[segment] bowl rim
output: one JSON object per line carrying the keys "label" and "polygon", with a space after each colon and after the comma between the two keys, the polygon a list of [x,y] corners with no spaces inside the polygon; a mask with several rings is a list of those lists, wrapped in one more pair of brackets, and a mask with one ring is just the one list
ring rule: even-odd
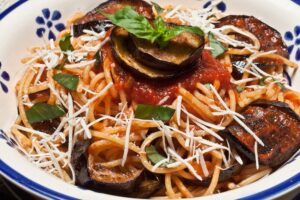
{"label": "bowl rim", "polygon": [[[33,181],[21,174],[16,171],[11,167],[7,165],[4,161],[0,160],[0,174],[15,184],[28,191],[28,192],[32,192],[37,195],[41,197],[53,199],[60,199],[73,200],[77,199],[77,198],[55,191],[44,186],[38,183]],[[253,194],[240,198],[241,200],[264,199],[266,199],[270,197],[274,197],[294,189],[299,186],[300,180],[300,172],[295,175],[284,181],[272,187],[254,194]]]}
{"label": "bowl rim", "polygon": [[[0,158],[0,175],[4,177],[11,182],[16,185],[27,191],[36,195],[43,198],[52,199],[59,199],[74,200],[79,199],[68,195],[64,194],[46,187],[36,182],[31,180],[18,172],[11,167],[7,164]],[[242,200],[262,199],[266,199],[272,197],[274,198],[293,190],[300,186],[300,171],[298,173],[282,182],[278,184],[266,189],[256,193],[240,198]],[[4,19],[7,15],[20,6],[30,0],[16,0],[13,4],[4,10],[0,14],[0,21]],[[300,0],[291,0],[291,1],[300,6]]]}

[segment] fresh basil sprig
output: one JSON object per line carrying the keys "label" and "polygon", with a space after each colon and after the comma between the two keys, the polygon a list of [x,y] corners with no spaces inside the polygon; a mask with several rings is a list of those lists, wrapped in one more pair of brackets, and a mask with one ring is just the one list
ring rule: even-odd
{"label": "fresh basil sprig", "polygon": [[211,48],[211,52],[213,56],[214,57],[216,58],[221,55],[228,50],[222,45],[222,43],[217,40],[216,39],[212,33],[210,32],[208,35],[209,43]]}
{"label": "fresh basil sprig", "polygon": [[143,15],[139,15],[132,7],[128,6],[113,14],[108,14],[103,12],[99,12],[109,19],[114,24],[125,29],[130,33],[136,36],[136,37],[150,41],[153,43],[158,43],[161,47],[165,47],[171,39],[184,32],[191,32],[203,36],[204,34],[202,30],[198,27],[184,26],[175,26],[171,27],[167,26],[163,20],[160,16],[155,19],[153,27],[150,23]]}
{"label": "fresh basil sprig", "polygon": [[141,119],[152,120],[152,119],[156,120],[167,121],[171,119],[174,114],[175,110],[168,107],[157,106],[153,105],[139,104],[135,112],[135,117]]}
{"label": "fresh basil sprig", "polygon": [[63,116],[66,114],[63,108],[59,105],[51,105],[44,103],[37,103],[28,110],[26,111],[26,115],[29,122],[30,123],[34,123],[41,122],[58,118]]}
{"label": "fresh basil sprig", "polygon": [[77,89],[77,88],[79,81],[79,76],[71,74],[64,74],[60,73],[55,75],[54,74],[53,79],[56,81],[62,86],[67,89],[71,90],[72,91],[76,91]]}
{"label": "fresh basil sprig", "polygon": [[[156,164],[161,161],[167,158],[163,156],[162,156],[153,145],[147,147],[146,146],[145,151],[149,160],[154,164]],[[166,162],[159,166],[164,167],[165,167],[169,164],[173,163],[175,161],[173,160],[168,161],[170,162]]]}
{"label": "fresh basil sprig", "polygon": [[72,35],[68,34],[66,35],[62,38],[61,39],[59,42],[59,45],[62,51],[74,51],[74,48],[71,43],[71,36]]}

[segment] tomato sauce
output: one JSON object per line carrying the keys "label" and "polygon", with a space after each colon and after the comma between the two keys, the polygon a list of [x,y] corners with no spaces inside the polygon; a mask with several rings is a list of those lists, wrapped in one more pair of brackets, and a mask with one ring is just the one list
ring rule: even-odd
{"label": "tomato sauce", "polygon": [[170,80],[150,80],[141,78],[131,74],[131,73],[126,71],[118,65],[113,58],[110,45],[105,45],[104,50],[103,56],[109,56],[110,59],[113,59],[113,77],[115,84],[116,88],[119,90],[123,89],[126,92],[128,100],[132,100],[138,103],[151,104],[158,104],[161,100],[167,96],[169,97],[165,104],[170,104],[175,100],[180,86],[191,92],[193,92],[196,88],[196,83],[200,82],[204,84],[209,83],[213,83],[215,79],[221,81],[221,87],[226,88],[230,87],[230,74],[227,70],[219,61],[214,58],[209,51],[205,50],[202,53],[201,57],[193,70],[178,77]]}

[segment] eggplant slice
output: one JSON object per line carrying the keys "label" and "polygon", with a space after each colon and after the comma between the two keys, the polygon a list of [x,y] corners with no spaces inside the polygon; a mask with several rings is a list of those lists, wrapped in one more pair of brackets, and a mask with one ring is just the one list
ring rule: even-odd
{"label": "eggplant slice", "polygon": [[152,5],[142,0],[110,0],[103,3],[102,3],[97,7],[91,11],[87,13],[84,17],[76,21],[73,26],[73,36],[76,37],[80,36],[80,35],[84,34],[83,30],[87,29],[88,30],[93,30],[97,32],[98,32],[102,31],[102,27],[112,24],[104,16],[99,13],[99,11],[102,11],[106,13],[112,14],[122,9],[127,6],[131,6],[140,14],[144,16],[149,19],[153,19],[154,15],[152,9]]}
{"label": "eggplant slice", "polygon": [[129,33],[124,29],[120,27],[115,27],[112,32],[111,37],[112,44],[113,48],[113,52],[115,57],[120,64],[134,73],[142,76],[146,78],[155,79],[165,79],[173,77],[177,75],[177,71],[170,72],[154,69],[143,64],[136,60],[136,59],[133,55],[128,48],[129,38]]}
{"label": "eggplant slice", "polygon": [[[133,47],[128,47],[131,45],[130,38],[130,34],[124,29],[120,27],[115,27],[112,32],[111,37],[112,44],[114,56],[121,65],[135,74],[149,79],[167,79],[178,76],[185,72],[189,71],[195,67],[197,62],[201,59],[201,53],[202,49],[201,47],[197,49],[195,55],[192,55],[192,60],[189,60],[190,65],[183,67],[184,66],[179,67],[179,66],[175,67],[168,71],[159,69],[146,65],[140,61],[141,58],[137,59],[131,50],[129,50]],[[149,58],[148,62],[152,62],[157,64],[154,59]],[[167,52],[163,55],[173,56],[177,55],[171,55],[171,52]],[[155,50],[162,51],[155,47],[154,51]],[[143,60],[148,59],[144,57]]]}
{"label": "eggplant slice", "polygon": [[107,168],[102,165],[101,164],[96,162],[93,158],[93,156],[89,156],[88,161],[88,169],[90,178],[93,180],[93,184],[91,186],[94,190],[99,191],[103,191],[107,193],[111,193],[116,194],[116,193],[123,194],[127,194],[133,192],[137,184],[141,181],[143,169],[139,169],[134,167],[129,168],[123,167]]}
{"label": "eggplant slice", "polygon": [[93,190],[97,192],[103,192],[116,195],[124,195],[133,192],[137,184],[141,181],[143,169],[131,168],[132,169],[121,168],[117,168],[109,169],[104,167],[99,163],[95,162],[92,156],[87,156],[87,150],[90,144],[90,140],[86,140],[84,141],[80,141],[75,144],[74,149],[72,153],[71,159],[71,163],[75,171],[76,180],[75,184],[84,188]]}
{"label": "eggplant slice", "polygon": [[[289,58],[289,54],[285,43],[281,35],[278,31],[256,18],[252,16],[238,15],[230,15],[220,19],[216,26],[218,28],[227,25],[232,25],[242,29],[250,32],[255,35],[258,39],[261,45],[260,50],[265,52],[273,50],[276,50],[276,54],[280,55],[286,58]],[[274,59],[260,58],[254,61],[262,68],[267,67],[271,67],[275,66],[282,65],[282,62]],[[246,65],[246,60],[247,56],[242,56],[232,55],[231,58],[233,66],[238,65],[242,67]],[[234,34],[237,40],[243,41],[249,43],[252,41],[248,38],[239,34]],[[235,79],[240,79],[242,75],[238,69],[234,67],[233,70],[234,70],[232,74]]]}
{"label": "eggplant slice", "polygon": [[[241,171],[242,167],[242,166],[238,164],[235,164],[233,165],[227,169],[223,170],[221,170],[218,181],[218,183],[224,182],[228,180]],[[207,187],[209,186],[212,180],[212,176],[207,176],[209,177],[202,177],[203,179],[202,181],[196,180],[185,180],[186,184],[191,185],[197,185]]]}
{"label": "eggplant slice", "polygon": [[158,45],[146,40],[138,38],[131,34],[130,35],[130,42],[129,46],[130,50],[135,58],[140,62],[145,65],[159,70],[172,71],[178,71],[182,70],[186,67],[195,65],[199,57],[200,53],[203,49],[205,43],[204,41],[204,37],[194,33],[186,32],[172,39],[167,47],[162,49]]}
{"label": "eggplant slice", "polygon": [[[258,145],[258,157],[260,163],[272,167],[276,167],[282,164],[290,158],[300,147],[300,117],[285,103],[276,101],[258,100],[247,107],[242,113],[245,118],[244,122],[263,142],[265,146]],[[236,148],[247,157],[251,160],[255,160],[255,153],[254,145],[256,141],[246,130],[235,122],[227,128],[225,133],[231,142],[235,144]]]}

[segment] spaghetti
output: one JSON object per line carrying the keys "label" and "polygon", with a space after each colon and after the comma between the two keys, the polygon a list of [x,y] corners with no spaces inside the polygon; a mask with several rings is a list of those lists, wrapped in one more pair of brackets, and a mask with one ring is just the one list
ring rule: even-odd
{"label": "spaghetti", "polygon": [[[99,32],[92,30],[85,30],[83,35],[76,37],[70,36],[70,44],[74,49],[62,50],[60,42],[72,33],[71,26],[85,14],[76,14],[74,18],[70,19],[68,28],[61,33],[57,41],[51,41],[45,46],[31,49],[32,56],[21,61],[28,67],[16,87],[19,115],[11,131],[20,149],[30,161],[47,172],[73,184],[78,184],[77,175],[78,169],[73,165],[74,155],[83,146],[77,146],[78,142],[88,141],[85,164],[91,178],[96,182],[102,182],[100,191],[125,194],[119,191],[115,192],[108,186],[119,181],[122,189],[130,191],[129,195],[139,197],[148,197],[189,198],[208,195],[241,187],[250,184],[272,172],[272,167],[259,164],[257,149],[265,145],[262,139],[244,123],[245,117],[239,112],[258,99],[286,102],[296,113],[300,114],[299,93],[289,86],[282,73],[286,67],[296,70],[297,64],[271,50],[261,52],[261,42],[256,35],[247,30],[231,25],[215,28],[214,24],[222,17],[212,6],[205,10],[193,10],[180,7],[167,6],[162,13],[154,12],[168,22],[199,26],[205,33],[212,32],[227,50],[215,60],[209,52],[212,47],[207,37],[201,60],[206,67],[195,72],[201,75],[187,75],[182,78],[188,80],[165,85],[161,84],[147,85],[147,81],[137,79],[119,65],[112,52],[110,37],[112,24],[101,27]],[[249,161],[219,133],[235,122],[254,138],[256,147],[256,162]],[[28,110],[40,102],[59,106],[65,111],[65,115],[44,122],[32,123],[28,118]],[[143,119],[135,116],[139,105],[147,102],[163,108],[171,108],[174,112],[169,120]],[[130,184],[136,183],[137,179],[157,181],[159,186],[145,196],[139,196]],[[67,74],[79,77],[78,87],[74,90],[69,90],[54,77],[58,74]],[[278,63],[275,67],[263,69],[256,64],[258,59],[274,60]],[[245,56],[246,60],[243,66],[237,65],[234,59],[238,56]],[[240,70],[241,78],[237,80],[231,75],[235,68]],[[236,172],[224,178],[228,170],[237,167]],[[149,150],[150,146],[156,149],[150,156]],[[157,90],[157,100],[152,94]],[[159,156],[164,158],[154,163]],[[141,174],[147,174],[145,178],[141,178]],[[133,178],[128,181],[126,177]]]}

